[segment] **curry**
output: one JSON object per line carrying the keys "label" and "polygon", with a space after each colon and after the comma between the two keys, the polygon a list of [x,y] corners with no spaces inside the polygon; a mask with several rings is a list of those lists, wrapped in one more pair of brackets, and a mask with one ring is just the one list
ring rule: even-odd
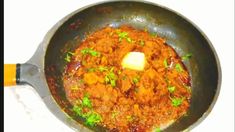
{"label": "curry", "polygon": [[[133,132],[154,131],[160,131],[182,116],[185,115],[190,105],[191,91],[191,79],[189,73],[183,63],[183,61],[187,61],[192,55],[188,54],[180,58],[171,46],[167,44],[165,39],[157,35],[144,30],[139,30],[127,25],[116,28],[107,26],[87,36],[85,40],[81,42],[75,51],[68,52],[65,60],[67,63],[63,76],[63,82],[67,98],[73,106],[73,110],[76,115],[85,119],[85,124],[89,126],[100,125],[106,127],[111,131],[129,131]],[[122,65],[125,57],[128,53],[143,53],[145,61],[142,63],[142,70],[131,69]],[[138,59],[133,63],[138,62]]]}

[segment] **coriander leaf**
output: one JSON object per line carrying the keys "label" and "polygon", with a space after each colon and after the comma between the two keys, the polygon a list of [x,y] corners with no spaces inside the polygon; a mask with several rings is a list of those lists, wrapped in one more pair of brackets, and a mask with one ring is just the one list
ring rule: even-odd
{"label": "coriander leaf", "polygon": [[81,49],[81,53],[84,55],[89,53],[90,48],[86,48],[82,50]]}
{"label": "coriander leaf", "polygon": [[99,123],[102,119],[100,115],[97,113],[93,112],[89,114],[88,114],[86,118],[85,124],[89,126],[93,126],[97,123]]}
{"label": "coriander leaf", "polygon": [[118,36],[121,38],[126,38],[128,35],[128,33],[126,32],[118,32]]}
{"label": "coriander leaf", "polygon": [[99,52],[94,50],[90,48],[83,48],[85,49],[81,50],[81,53],[84,55],[90,54],[91,56],[95,56],[99,57],[100,55],[100,53]]}
{"label": "coriander leaf", "polygon": [[175,90],[175,86],[169,86],[168,89],[170,93],[173,93]]}
{"label": "coriander leaf", "polygon": [[115,87],[116,85],[116,81],[114,80],[110,80],[110,83],[112,87]]}
{"label": "coriander leaf", "polygon": [[151,33],[149,34],[153,37],[157,37],[157,33]]}
{"label": "coriander leaf", "polygon": [[82,106],[90,108],[92,107],[92,105],[91,100],[87,97],[89,96],[85,96],[84,98],[83,96],[82,102]]}
{"label": "coriander leaf", "polygon": [[163,63],[166,69],[168,66],[167,59],[164,59]]}
{"label": "coriander leaf", "polygon": [[87,68],[87,71],[90,72],[95,72],[97,70],[94,68]]}
{"label": "coriander leaf", "polygon": [[110,72],[108,75],[109,78],[111,79],[115,79],[115,81],[117,77],[116,76],[113,72]]}
{"label": "coriander leaf", "polygon": [[75,55],[75,53],[69,52],[68,53],[68,54],[73,55]]}
{"label": "coriander leaf", "polygon": [[108,68],[106,67],[101,66],[97,69],[101,72],[106,71],[108,71]]}
{"label": "coriander leaf", "polygon": [[81,116],[82,114],[82,107],[76,105],[72,107],[74,108],[72,109],[75,113],[77,116]]}
{"label": "coriander leaf", "polygon": [[71,57],[67,54],[65,58],[65,61],[70,62]]}
{"label": "coriander leaf", "polygon": [[129,116],[131,115],[127,116],[126,117],[129,122],[132,122],[134,120],[134,116]]}
{"label": "coriander leaf", "polygon": [[178,98],[174,98],[170,100],[172,100],[172,105],[175,107],[177,107],[182,104],[183,100],[184,99]]}
{"label": "coriander leaf", "polygon": [[127,42],[131,43],[132,42],[131,38],[128,37],[126,38]]}
{"label": "coriander leaf", "polygon": [[113,111],[111,115],[111,118],[116,118],[116,117],[119,113],[117,111]]}
{"label": "coriander leaf", "polygon": [[110,80],[108,76],[106,74],[105,78],[105,82],[108,83]]}
{"label": "coriander leaf", "polygon": [[179,72],[182,72],[183,70],[182,66],[178,63],[175,65],[175,69]]}
{"label": "coriander leaf", "polygon": [[136,76],[138,77],[134,77],[132,81],[133,81],[134,84],[138,83],[140,79],[140,77]]}
{"label": "coriander leaf", "polygon": [[89,53],[93,56],[99,56],[99,53],[95,51],[91,50]]}
{"label": "coriander leaf", "polygon": [[116,76],[114,72],[113,73],[114,68],[112,67],[108,74],[105,76],[105,82],[111,84],[112,87],[115,87],[116,85],[117,76]]}
{"label": "coriander leaf", "polygon": [[154,132],[161,132],[161,130],[158,126],[157,128],[155,128]]}
{"label": "coriander leaf", "polygon": [[192,57],[192,53],[189,53],[187,54],[183,56],[182,57],[183,62],[184,61],[188,60]]}
{"label": "coriander leaf", "polygon": [[75,53],[69,52],[66,54],[65,61],[70,62],[71,60],[71,56],[75,55],[73,54]]}
{"label": "coriander leaf", "polygon": [[119,41],[123,40],[121,39],[126,39],[127,42],[131,43],[132,41],[130,37],[128,37],[128,33],[126,32],[117,32],[119,37]]}

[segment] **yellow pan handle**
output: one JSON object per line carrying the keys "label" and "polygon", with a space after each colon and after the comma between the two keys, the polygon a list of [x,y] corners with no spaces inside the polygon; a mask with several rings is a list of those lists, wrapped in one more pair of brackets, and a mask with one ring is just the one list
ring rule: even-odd
{"label": "yellow pan handle", "polygon": [[16,85],[16,67],[17,69],[16,64],[4,64],[4,86],[11,86]]}

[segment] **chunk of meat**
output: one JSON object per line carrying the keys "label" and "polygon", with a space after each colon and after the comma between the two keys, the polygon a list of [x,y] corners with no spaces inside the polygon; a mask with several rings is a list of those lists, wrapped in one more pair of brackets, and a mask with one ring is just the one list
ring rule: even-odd
{"label": "chunk of meat", "polygon": [[85,73],[84,76],[84,82],[89,85],[92,85],[98,83],[96,82],[100,82],[103,83],[104,81],[105,80],[101,77],[92,72],[90,73]]}

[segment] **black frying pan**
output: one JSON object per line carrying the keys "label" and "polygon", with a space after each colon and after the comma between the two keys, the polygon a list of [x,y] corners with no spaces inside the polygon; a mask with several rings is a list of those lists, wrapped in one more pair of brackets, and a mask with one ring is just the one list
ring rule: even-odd
{"label": "black frying pan", "polygon": [[[86,35],[107,25],[117,27],[123,24],[128,24],[139,29],[147,29],[148,31],[156,33],[162,37],[166,38],[168,44],[174,48],[180,56],[191,52],[193,55],[192,59],[185,64],[191,74],[192,80],[192,95],[191,104],[187,116],[181,118],[163,131],[185,131],[190,130],[202,121],[211,111],[215,103],[219,93],[221,81],[221,71],[219,61],[215,51],[212,45],[205,35],[191,22],[179,14],[167,8],[151,3],[143,1],[108,1],[87,6],[72,13],[61,20],[49,31],[32,58],[27,62],[23,64],[11,65],[4,65],[4,85],[22,84],[26,83],[33,86],[44,101],[47,106],[52,112],[57,117],[73,129],[79,131],[87,131],[91,130],[98,131],[108,131],[108,129],[98,126],[88,128],[83,123],[83,119],[75,116],[71,109],[72,107],[68,100],[66,99],[61,77],[66,64],[64,60],[66,50],[67,51],[73,51],[78,46],[76,42],[81,42],[86,36]],[[78,39],[74,37],[79,36]]]}

